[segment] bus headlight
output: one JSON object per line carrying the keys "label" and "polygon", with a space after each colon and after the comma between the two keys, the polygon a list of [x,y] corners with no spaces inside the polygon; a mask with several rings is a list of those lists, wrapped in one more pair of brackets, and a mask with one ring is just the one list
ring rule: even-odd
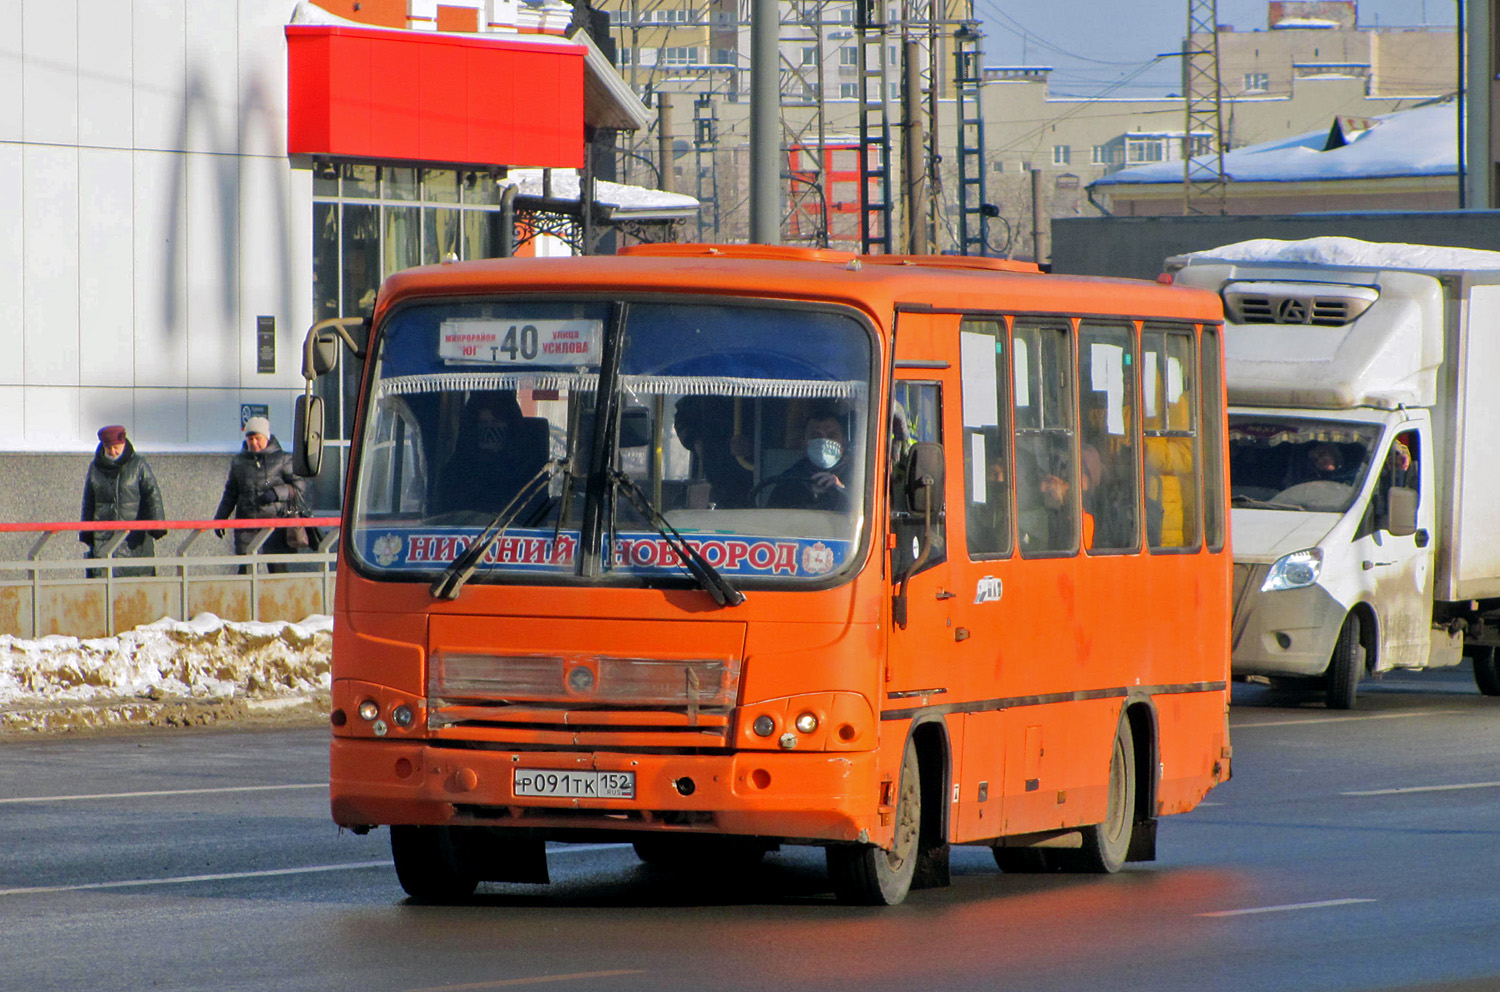
{"label": "bus headlight", "polygon": [[1320,575],[1323,556],[1321,548],[1313,548],[1287,554],[1273,563],[1261,588],[1261,592],[1282,591],[1306,587],[1315,583]]}
{"label": "bus headlight", "polygon": [[801,733],[806,734],[811,734],[818,728],[818,720],[815,714],[808,712],[804,712],[797,717],[794,723],[795,728]]}
{"label": "bus headlight", "polygon": [[358,711],[359,716],[367,722],[375,720],[379,714],[379,706],[373,699],[366,699],[359,704]]}

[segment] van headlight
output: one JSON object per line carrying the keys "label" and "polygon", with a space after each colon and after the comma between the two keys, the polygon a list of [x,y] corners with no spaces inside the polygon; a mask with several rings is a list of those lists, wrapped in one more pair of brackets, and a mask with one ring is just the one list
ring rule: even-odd
{"label": "van headlight", "polygon": [[1320,575],[1323,556],[1320,547],[1290,553],[1280,558],[1272,565],[1260,591],[1264,592],[1289,590],[1306,587],[1315,583]]}

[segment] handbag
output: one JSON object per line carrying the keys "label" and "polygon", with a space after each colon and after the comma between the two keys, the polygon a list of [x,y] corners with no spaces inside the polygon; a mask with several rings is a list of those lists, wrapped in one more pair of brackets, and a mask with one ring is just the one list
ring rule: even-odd
{"label": "handbag", "polygon": [[[321,534],[317,528],[309,527],[283,527],[286,544],[294,550],[301,550],[305,548],[315,548],[321,540]],[[282,516],[288,518],[311,517],[311,513],[304,503],[300,494],[294,490],[293,499],[285,505]]]}

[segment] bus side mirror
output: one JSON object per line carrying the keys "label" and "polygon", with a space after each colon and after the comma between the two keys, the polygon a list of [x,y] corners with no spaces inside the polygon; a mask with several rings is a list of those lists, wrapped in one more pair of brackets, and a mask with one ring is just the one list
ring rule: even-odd
{"label": "bus side mirror", "polygon": [[1418,491],[1407,487],[1391,487],[1388,491],[1388,531],[1394,536],[1407,536],[1416,532],[1418,520]]}
{"label": "bus side mirror", "polygon": [[310,328],[304,339],[302,367],[302,377],[309,382],[335,368],[341,341],[356,357],[363,358],[365,354],[365,344],[354,337],[354,331],[366,332],[369,326],[365,317],[342,317],[320,320]]}
{"label": "bus side mirror", "polygon": [[323,451],[324,425],[323,398],[308,394],[296,397],[294,407],[294,434],[296,441],[293,453],[293,470],[296,475],[304,477],[316,476],[320,471]]}
{"label": "bus side mirror", "polygon": [[944,501],[944,486],[945,472],[943,448],[940,444],[931,442],[920,442],[913,445],[906,458],[906,493],[908,505],[912,513],[930,520],[942,512]]}

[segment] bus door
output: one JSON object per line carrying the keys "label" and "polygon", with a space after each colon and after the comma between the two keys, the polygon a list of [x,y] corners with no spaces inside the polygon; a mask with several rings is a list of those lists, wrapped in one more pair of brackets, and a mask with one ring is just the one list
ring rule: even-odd
{"label": "bus door", "polygon": [[892,620],[886,675],[884,708],[900,710],[949,702],[944,696],[951,688],[944,666],[954,640],[954,591],[950,574],[946,512],[939,501],[928,515],[914,511],[908,499],[908,473],[914,444],[944,444],[942,425],[946,363],[916,360],[903,364],[898,350],[897,379],[893,384],[890,409],[888,488],[889,500],[888,576],[891,584]]}

